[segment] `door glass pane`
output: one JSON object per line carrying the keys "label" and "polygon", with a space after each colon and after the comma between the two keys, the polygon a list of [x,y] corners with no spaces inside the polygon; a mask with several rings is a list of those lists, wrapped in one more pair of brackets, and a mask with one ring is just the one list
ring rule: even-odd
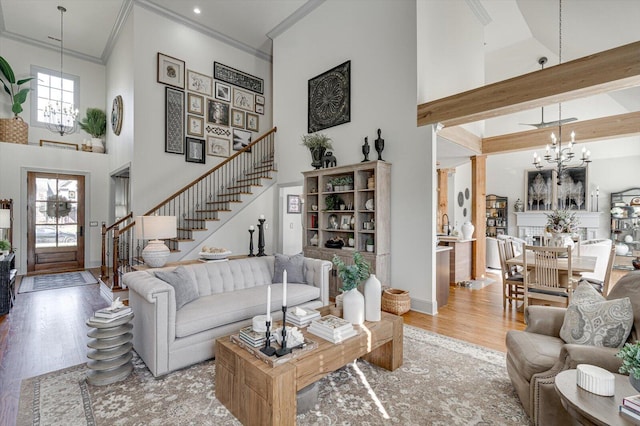
{"label": "door glass pane", "polygon": [[62,225],[58,227],[58,246],[64,246],[66,247],[71,246],[75,246],[77,243],[77,225]]}
{"label": "door glass pane", "polygon": [[36,210],[35,214],[36,222],[36,248],[49,247],[68,247],[77,245],[77,192],[78,186],[76,180],[48,178],[36,178]]}
{"label": "door glass pane", "polygon": [[56,247],[57,235],[57,231],[56,226],[48,226],[36,225],[36,239],[35,237],[36,244],[36,248],[49,247]]}

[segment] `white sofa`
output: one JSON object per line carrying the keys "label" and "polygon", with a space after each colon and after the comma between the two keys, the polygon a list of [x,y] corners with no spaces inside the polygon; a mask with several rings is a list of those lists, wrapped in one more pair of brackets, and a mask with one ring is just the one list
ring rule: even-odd
{"label": "white sofa", "polygon": [[[197,283],[198,295],[197,299],[176,310],[175,290],[173,286],[155,276],[157,270],[171,271],[175,268],[152,269],[127,273],[123,279],[129,290],[129,303],[135,315],[133,322],[133,348],[143,360],[154,376],[161,376],[173,371],[214,357],[214,345],[216,338],[230,334],[251,323],[254,316],[266,313],[266,286],[271,283],[272,293],[271,309],[275,318],[281,318],[282,294],[282,283],[273,283],[275,257],[265,256],[219,262],[200,263],[184,266],[193,280]],[[307,284],[287,284],[287,301],[289,307],[304,306],[315,308],[329,304],[328,280],[331,263],[323,260],[304,258],[303,274]]]}

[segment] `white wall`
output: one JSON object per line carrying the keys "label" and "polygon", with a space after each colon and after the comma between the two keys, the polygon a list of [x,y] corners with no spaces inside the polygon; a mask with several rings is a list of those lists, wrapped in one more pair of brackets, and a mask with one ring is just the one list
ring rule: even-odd
{"label": "white wall", "polygon": [[392,286],[410,291],[416,309],[433,312],[437,309],[435,303],[432,241],[435,231],[433,216],[435,193],[434,157],[429,128],[416,128],[417,65],[416,60],[416,1],[391,2],[385,1],[349,2],[329,0],[275,39],[273,51],[274,122],[278,127],[278,157],[279,183],[300,182],[302,171],[311,170],[309,150],[300,145],[300,137],[307,133],[307,80],[351,59],[351,122],[324,130],[332,139],[339,166],[362,161],[361,146],[366,135],[372,144],[379,127],[385,140],[384,159],[392,163],[391,264]]}
{"label": "white wall", "polygon": [[279,242],[280,252],[289,255],[300,253],[302,250],[302,240],[303,236],[302,227],[302,215],[287,213],[287,203],[288,195],[301,195],[304,188],[300,185],[280,188],[279,194],[279,206],[281,219],[279,228],[281,231],[281,242]]}

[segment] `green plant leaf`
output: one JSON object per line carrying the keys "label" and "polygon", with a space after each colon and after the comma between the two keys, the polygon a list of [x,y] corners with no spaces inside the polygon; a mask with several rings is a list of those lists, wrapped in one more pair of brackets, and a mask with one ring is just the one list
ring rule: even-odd
{"label": "green plant leaf", "polygon": [[11,67],[7,61],[1,56],[0,57],[0,71],[5,77],[8,81],[9,83],[14,84],[16,83],[15,76],[15,75]]}
{"label": "green plant leaf", "polygon": [[20,114],[23,110],[23,109],[20,103],[14,102],[12,106],[12,112],[16,115]]}
{"label": "green plant leaf", "polygon": [[27,95],[30,90],[29,88],[24,88],[14,95],[14,103],[18,103],[21,104],[25,102],[27,97]]}
{"label": "green plant leaf", "polygon": [[16,84],[19,86],[28,82],[36,78],[34,77],[29,77],[24,79],[18,80]]}

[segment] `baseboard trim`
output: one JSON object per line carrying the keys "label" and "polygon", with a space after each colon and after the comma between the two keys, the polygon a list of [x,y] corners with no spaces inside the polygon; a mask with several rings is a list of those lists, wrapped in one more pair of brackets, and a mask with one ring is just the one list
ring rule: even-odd
{"label": "baseboard trim", "polygon": [[411,310],[431,315],[437,315],[438,311],[437,301],[431,301],[414,298],[411,298]]}

